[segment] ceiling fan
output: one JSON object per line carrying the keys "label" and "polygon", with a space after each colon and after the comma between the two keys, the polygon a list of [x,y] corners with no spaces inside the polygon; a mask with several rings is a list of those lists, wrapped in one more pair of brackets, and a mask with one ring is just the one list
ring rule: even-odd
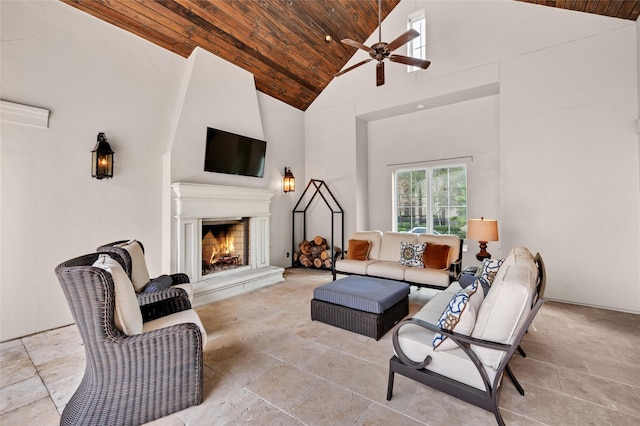
{"label": "ceiling fan", "polygon": [[362,61],[335,74],[335,78],[375,59],[379,62],[376,65],[376,85],[379,86],[383,85],[385,81],[384,74],[384,59],[388,59],[393,62],[396,62],[425,69],[429,67],[430,61],[406,56],[391,54],[392,52],[420,35],[418,31],[411,29],[402,34],[390,43],[382,42],[381,33],[381,0],[378,0],[378,20],[379,38],[378,42],[369,47],[350,39],[345,39],[341,40],[342,43],[361,49],[369,53],[370,58]]}

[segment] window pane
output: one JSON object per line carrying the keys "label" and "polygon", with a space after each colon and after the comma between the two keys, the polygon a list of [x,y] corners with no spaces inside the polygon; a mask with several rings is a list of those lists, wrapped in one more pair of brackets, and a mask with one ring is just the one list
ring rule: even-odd
{"label": "window pane", "polygon": [[462,238],[466,238],[466,232],[462,229],[467,222],[466,189],[466,166],[443,167],[403,171],[396,172],[396,190],[397,198],[395,207],[397,223],[397,231],[408,231],[416,227],[422,227],[421,232],[436,232],[442,234],[454,234]]}
{"label": "window pane", "polygon": [[[419,32],[420,36],[410,41],[408,45],[407,55],[411,57],[422,59],[426,59],[426,54],[425,39],[426,41],[425,31],[426,27],[424,14],[410,19],[409,23],[409,27]],[[415,67],[409,66],[408,69],[409,72],[421,69],[419,67]]]}
{"label": "window pane", "polygon": [[416,226],[420,226],[419,223],[426,220],[427,212],[425,185],[426,178],[426,174],[425,170],[415,170],[411,171],[396,172],[396,193],[397,195],[396,206],[397,231],[407,231]]}

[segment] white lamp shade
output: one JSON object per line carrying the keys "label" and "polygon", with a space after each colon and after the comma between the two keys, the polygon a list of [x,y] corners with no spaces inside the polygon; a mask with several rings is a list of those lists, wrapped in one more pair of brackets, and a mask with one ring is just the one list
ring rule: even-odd
{"label": "white lamp shade", "polygon": [[482,218],[478,219],[469,219],[468,222],[467,238],[478,241],[498,241],[498,231],[497,220],[493,219],[487,219]]}

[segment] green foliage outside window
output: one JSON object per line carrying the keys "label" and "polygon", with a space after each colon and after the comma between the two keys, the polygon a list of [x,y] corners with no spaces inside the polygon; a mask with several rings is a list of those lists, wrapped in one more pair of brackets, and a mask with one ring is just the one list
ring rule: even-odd
{"label": "green foliage outside window", "polygon": [[395,183],[396,187],[396,203],[395,208],[397,228],[398,232],[409,231],[417,227],[424,227],[428,233],[453,234],[462,238],[466,238],[466,232],[462,229],[467,223],[467,213],[466,200],[467,196],[466,177],[466,166],[457,166],[397,171]]}

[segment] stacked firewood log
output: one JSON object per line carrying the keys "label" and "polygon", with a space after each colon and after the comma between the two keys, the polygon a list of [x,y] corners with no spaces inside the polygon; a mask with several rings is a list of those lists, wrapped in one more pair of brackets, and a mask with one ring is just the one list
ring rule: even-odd
{"label": "stacked firewood log", "polygon": [[[311,241],[304,240],[298,245],[299,251],[294,254],[294,263],[299,266],[327,269],[331,269],[332,264],[331,251],[326,239],[320,236],[315,236]],[[334,247],[334,253],[340,253],[341,249],[338,247]]]}

